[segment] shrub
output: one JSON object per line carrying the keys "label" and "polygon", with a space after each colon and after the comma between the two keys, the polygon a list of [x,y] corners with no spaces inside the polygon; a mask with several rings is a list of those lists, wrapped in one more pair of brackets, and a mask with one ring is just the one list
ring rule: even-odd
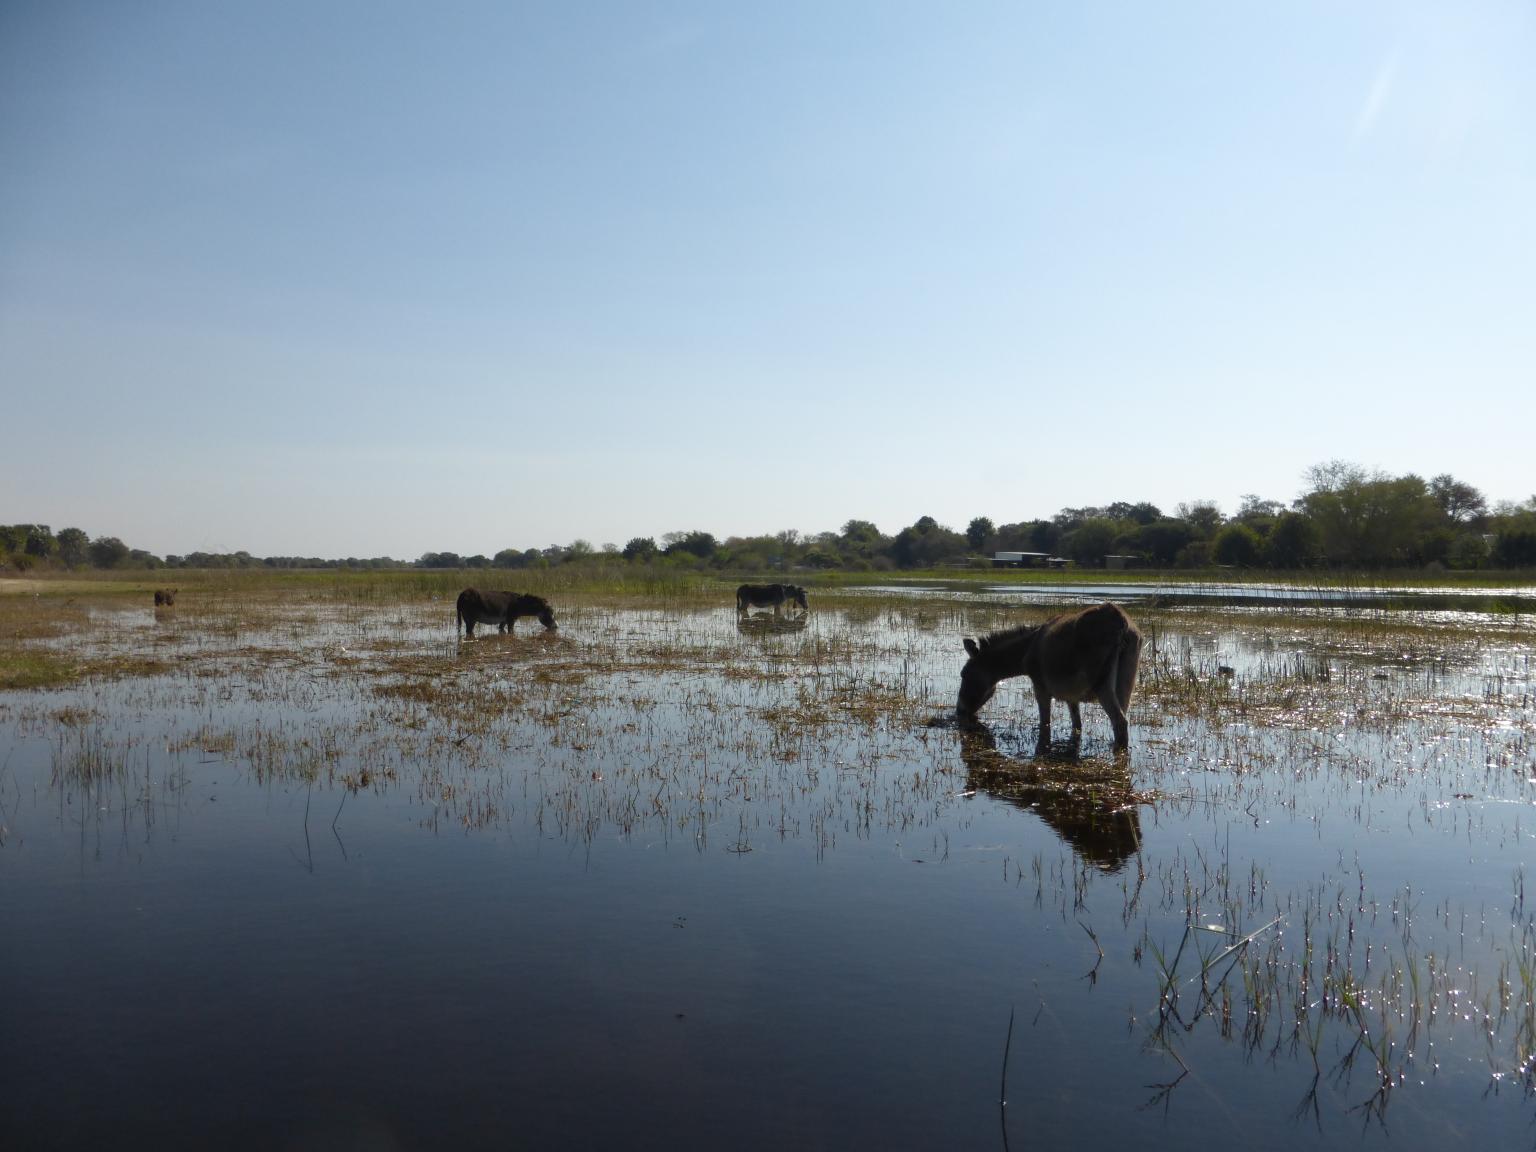
{"label": "shrub", "polygon": [[1257,532],[1246,524],[1238,522],[1231,522],[1221,528],[1212,542],[1211,555],[1216,563],[1240,567],[1254,567],[1259,564],[1264,548],[1264,542]]}

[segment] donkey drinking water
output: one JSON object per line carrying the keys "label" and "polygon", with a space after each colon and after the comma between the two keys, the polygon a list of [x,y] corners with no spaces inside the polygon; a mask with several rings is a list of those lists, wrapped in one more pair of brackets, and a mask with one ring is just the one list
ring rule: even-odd
{"label": "donkey drinking water", "polygon": [[803,587],[786,584],[765,584],[761,585],[743,584],[737,590],[737,614],[749,613],[751,607],[772,607],[777,616],[786,602],[797,604],[802,611],[808,611],[807,595]]}
{"label": "donkey drinking water", "polygon": [[456,604],[457,623],[464,628],[466,638],[473,638],[475,623],[496,624],[499,632],[507,632],[513,629],[518,618],[528,616],[536,617],[548,631],[557,627],[552,609],[545,600],[537,596],[506,591],[481,591],[467,587],[459,594]]}
{"label": "donkey drinking water", "polygon": [[1049,746],[1052,698],[1066,700],[1071,716],[1074,742],[1080,739],[1082,726],[1079,703],[1096,699],[1108,714],[1114,729],[1114,750],[1128,749],[1127,712],[1136,676],[1141,642],[1140,633],[1122,609],[1110,602],[1095,606],[1065,613],[1043,623],[991,634],[979,640],[963,639],[970,657],[962,669],[956,712],[961,721],[971,720],[990,699],[1000,681],[1025,674],[1030,677],[1039,708],[1040,724],[1038,743],[1042,750]]}

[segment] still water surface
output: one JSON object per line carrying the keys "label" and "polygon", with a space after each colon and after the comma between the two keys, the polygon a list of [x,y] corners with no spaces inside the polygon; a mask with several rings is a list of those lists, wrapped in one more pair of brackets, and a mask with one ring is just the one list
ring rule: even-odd
{"label": "still water surface", "polygon": [[559,632],[455,644],[438,606],[219,603],[162,615],[102,608],[54,644],[79,654],[156,653],[158,672],[0,698],[0,986],[6,993],[0,1060],[10,1147],[236,1147],[1057,1148],[1104,1142],[1151,1148],[1229,1141],[1248,1148],[1536,1148],[1533,910],[1523,901],[1536,789],[1531,647],[1521,629],[1391,628],[1150,615],[1128,767],[1109,758],[1107,720],[1089,708],[1080,758],[1033,759],[1033,704],[1018,687],[1000,692],[981,735],[931,723],[953,699],[961,636],[1010,621],[981,609],[895,600],[814,611],[803,627],[738,626],[730,610],[575,607]]}

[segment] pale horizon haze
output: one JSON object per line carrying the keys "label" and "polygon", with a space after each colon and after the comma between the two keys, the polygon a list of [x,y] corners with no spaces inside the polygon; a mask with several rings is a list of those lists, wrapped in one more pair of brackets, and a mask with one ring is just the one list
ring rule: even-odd
{"label": "pale horizon haze", "polygon": [[211,550],[326,557],[475,553],[700,530],[720,536],[835,530],[856,517],[892,534],[926,514],[962,532],[973,516],[1013,523],[1088,504],[1213,500],[1231,515],[1244,494],[1291,502],[1311,466],[1338,458],[1374,471],[1455,475],[1497,502],[1536,494],[1536,6],[1526,3],[716,3],[6,2],[0,15],[0,520],[77,527],[162,555]]}

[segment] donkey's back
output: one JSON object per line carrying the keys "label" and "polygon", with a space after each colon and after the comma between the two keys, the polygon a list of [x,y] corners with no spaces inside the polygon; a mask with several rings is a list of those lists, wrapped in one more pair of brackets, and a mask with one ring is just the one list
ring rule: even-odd
{"label": "donkey's back", "polygon": [[1043,624],[1023,668],[1038,689],[1043,688],[1051,697],[1075,703],[1098,699],[1106,689],[1111,690],[1122,711],[1128,708],[1138,666],[1141,641],[1140,632],[1119,605],[1105,603],[1061,615]]}

